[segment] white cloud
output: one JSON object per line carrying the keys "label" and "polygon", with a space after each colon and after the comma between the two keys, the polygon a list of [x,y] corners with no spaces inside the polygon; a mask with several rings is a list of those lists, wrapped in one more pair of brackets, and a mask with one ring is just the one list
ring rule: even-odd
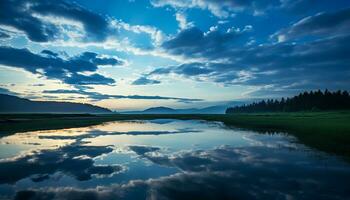
{"label": "white cloud", "polygon": [[281,5],[279,0],[272,0],[264,2],[255,0],[247,0],[243,1],[239,0],[219,0],[221,1],[215,0],[151,0],[151,4],[155,7],[159,7],[170,6],[178,10],[182,9],[197,8],[204,10],[208,10],[214,15],[219,18],[223,18],[234,17],[236,12],[244,10],[250,10],[253,15],[262,14],[264,10],[268,9],[272,7]]}
{"label": "white cloud", "polygon": [[182,30],[193,26],[194,25],[193,22],[188,22],[186,17],[184,13],[177,12],[175,16],[176,16],[176,19],[179,23],[179,28]]}
{"label": "white cloud", "polygon": [[132,25],[124,22],[120,20],[112,20],[110,25],[118,30],[122,29],[123,30],[130,31],[134,33],[139,33],[137,34],[144,33],[150,35],[151,39],[152,39],[154,44],[156,45],[161,43],[165,38],[165,37],[162,31],[157,29],[157,28],[151,26],[137,25]]}

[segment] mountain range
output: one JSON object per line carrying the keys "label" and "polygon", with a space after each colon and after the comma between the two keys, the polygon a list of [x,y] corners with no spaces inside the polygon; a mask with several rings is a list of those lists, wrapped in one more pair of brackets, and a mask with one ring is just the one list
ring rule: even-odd
{"label": "mountain range", "polygon": [[76,103],[67,102],[45,101],[33,101],[15,96],[4,94],[0,94],[0,113],[111,113],[112,111],[108,109],[96,106],[90,104]]}
{"label": "mountain range", "polygon": [[146,109],[142,111],[133,111],[121,112],[124,114],[224,114],[227,108],[234,105],[241,105],[244,103],[242,102],[236,102],[232,103],[232,101],[230,104],[226,105],[219,105],[202,108],[197,108],[179,109],[175,109],[167,107],[154,107]]}
{"label": "mountain range", "polygon": [[[5,94],[0,94],[0,113],[97,113],[113,113],[109,109],[89,104],[79,103],[66,102],[48,101],[33,101],[28,99],[22,98],[16,96]],[[154,107],[150,108],[140,111],[134,111],[118,112],[121,114],[224,114],[227,108],[233,106],[242,105],[243,102],[236,101],[238,102],[228,102],[227,104],[223,104],[202,108],[175,109],[167,107]]]}

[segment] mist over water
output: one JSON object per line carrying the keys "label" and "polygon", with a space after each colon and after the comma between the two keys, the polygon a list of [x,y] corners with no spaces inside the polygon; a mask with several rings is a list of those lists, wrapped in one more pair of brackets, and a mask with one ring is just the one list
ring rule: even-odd
{"label": "mist over water", "polygon": [[191,120],[184,121],[159,119],[147,121],[128,121],[110,122],[90,127],[20,133],[0,138],[0,199],[167,199],[347,199],[350,195],[350,165],[337,157],[311,149],[299,143],[295,138],[282,133],[266,134],[226,127],[220,123]]}

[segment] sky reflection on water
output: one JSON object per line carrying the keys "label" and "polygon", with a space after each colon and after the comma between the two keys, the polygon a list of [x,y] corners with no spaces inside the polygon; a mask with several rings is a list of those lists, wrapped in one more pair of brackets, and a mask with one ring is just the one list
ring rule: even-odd
{"label": "sky reflection on water", "polygon": [[348,164],[333,156],[318,152],[296,143],[294,138],[281,134],[259,134],[252,131],[245,131],[237,129],[230,129],[219,123],[209,123],[202,121],[157,120],[149,121],[134,121],[112,122],[92,127],[22,133],[0,138],[0,199],[161,199],[345,199],[350,197],[350,168]]}

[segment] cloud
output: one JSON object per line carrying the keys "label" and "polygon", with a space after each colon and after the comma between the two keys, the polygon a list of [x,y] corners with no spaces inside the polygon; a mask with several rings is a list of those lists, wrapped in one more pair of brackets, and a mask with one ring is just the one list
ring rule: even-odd
{"label": "cloud", "polygon": [[[279,44],[262,46],[246,49],[243,48],[236,51],[222,52],[223,54],[228,53],[223,58],[229,60],[225,63],[190,63],[171,67],[169,72],[187,76],[197,76],[193,69],[197,69],[206,70],[211,73],[203,73],[208,79],[220,83],[228,84],[259,85],[274,84],[282,86],[304,81],[315,84],[321,84],[317,87],[329,87],[337,82],[344,82],[339,87],[344,87],[348,84],[349,71],[346,66],[350,59],[343,53],[349,50],[345,44],[349,42],[350,38],[348,36],[322,40],[301,45],[287,44]],[[206,55],[210,58],[217,59],[217,55]],[[154,71],[149,74],[157,74],[160,72]],[[336,78],[330,85],[330,80]]]}
{"label": "cloud", "polygon": [[0,94],[15,95],[15,96],[19,94],[18,93],[11,91],[10,90],[6,88],[1,88],[0,86]]}
{"label": "cloud", "polygon": [[49,50],[43,50],[42,49],[41,54],[44,54],[48,56],[54,57],[58,57],[60,55],[57,53],[55,53]]}
{"label": "cloud", "polygon": [[170,74],[178,75],[187,78],[191,78],[197,81],[210,81],[230,85],[234,85],[245,84],[248,80],[255,79],[257,75],[266,75],[276,73],[273,71],[265,72],[253,70],[251,71],[241,66],[229,63],[215,63],[209,62],[203,61],[205,62],[195,62],[157,68],[146,75],[147,77],[158,76],[166,76]]}
{"label": "cloud", "polygon": [[[46,77],[50,79],[58,79],[65,83],[75,85],[88,85],[93,84],[100,85],[98,84],[108,85],[116,83],[112,78],[109,78],[93,72],[97,70],[99,65],[120,65],[124,62],[115,58],[100,57],[96,54],[91,52],[86,52],[80,55],[66,59],[61,58],[58,54],[47,50],[42,51],[41,54],[35,54],[27,49],[18,49],[6,46],[0,46],[0,64],[12,67],[21,68],[34,74],[38,74]],[[84,72],[90,72],[89,76],[82,74]]]}
{"label": "cloud", "polygon": [[168,52],[175,55],[183,55],[189,57],[186,55],[190,55],[193,57],[205,57],[205,54],[212,54],[221,53],[221,49],[232,46],[236,42],[238,42],[238,38],[240,38],[244,32],[250,31],[253,28],[250,26],[246,26],[243,30],[236,28],[231,28],[226,30],[226,32],[222,32],[218,30],[218,27],[211,27],[208,32],[204,32],[197,28],[198,27],[193,27],[183,30],[174,37],[166,41],[160,46]]}
{"label": "cloud", "polygon": [[0,31],[0,39],[9,38],[11,38],[9,37],[11,36],[6,33]]}
{"label": "cloud", "polygon": [[277,37],[281,41],[290,40],[288,39],[293,39],[305,36],[328,36],[345,35],[350,33],[350,8],[345,9],[335,12],[327,13],[325,12],[319,13],[313,16],[309,16],[302,19],[290,27],[278,32],[273,36]]}
{"label": "cloud", "polygon": [[277,10],[294,14],[303,14],[311,10],[318,10],[320,5],[330,3],[325,0],[151,0],[151,4],[155,7],[164,7],[169,6],[173,8],[178,11],[183,11],[187,9],[198,9],[207,10],[215,16],[219,18],[227,18],[231,16],[235,16],[236,13],[243,12],[251,14],[257,16],[265,13],[269,11],[275,11]]}
{"label": "cloud", "polygon": [[113,149],[107,146],[90,146],[82,145],[79,142],[52,150],[44,150],[9,160],[0,161],[0,184],[13,184],[22,179],[32,177],[34,182],[42,181],[49,178],[48,176],[52,175],[58,171],[82,181],[91,179],[91,175],[108,175],[113,173],[123,171],[122,167],[118,165],[110,165],[102,166],[94,165],[93,158],[113,151]]}
{"label": "cloud", "polygon": [[85,40],[92,41],[101,41],[105,40],[108,34],[108,22],[105,18],[86,9],[76,4],[62,0],[54,1],[41,1],[19,0],[2,0],[0,11],[0,25],[5,25],[16,29],[25,33],[31,41],[40,42],[47,42],[56,38],[61,34],[60,29],[55,22],[48,20],[50,17],[56,18],[62,22],[60,19],[71,20],[82,24],[85,34]]}
{"label": "cloud", "polygon": [[151,0],[152,6],[159,7],[170,6],[176,9],[182,9],[197,8],[205,10],[209,10],[214,16],[221,18],[226,18],[230,16],[230,14],[244,10],[251,11],[253,13],[262,12],[270,8],[280,6],[280,0],[244,0],[246,1],[238,0]]}
{"label": "cloud", "polygon": [[87,75],[77,74],[66,79],[65,80],[64,82],[68,84],[75,85],[111,85],[115,83],[115,80],[111,78],[106,77],[102,75],[98,74],[94,73],[96,74]]}
{"label": "cloud", "polygon": [[197,62],[195,63],[189,63],[183,64],[176,66],[172,66],[165,68],[159,68],[149,73],[148,75],[157,75],[173,73],[178,74],[182,74],[186,76],[190,76],[207,75],[209,76],[213,71],[209,65]]}
{"label": "cloud", "polygon": [[202,101],[202,99],[182,98],[175,97],[155,96],[132,95],[115,95],[103,94],[96,92],[91,92],[83,90],[64,90],[58,89],[60,90],[44,90],[43,93],[52,94],[74,94],[85,95],[94,100],[114,99],[134,99],[153,100],[174,100],[182,102],[193,102]]}
{"label": "cloud", "polygon": [[[120,132],[110,131],[112,132],[95,130],[89,131],[85,134],[75,135],[42,135],[38,137],[41,139],[64,140],[75,140],[80,142],[81,140],[89,138],[96,138],[102,136],[124,135],[135,135],[133,136],[142,135],[162,135],[175,134],[196,133],[200,132],[199,130],[186,128],[187,129],[180,129],[172,131],[132,131]],[[136,146],[135,148],[131,148],[132,150],[136,150],[137,148]],[[143,146],[139,147],[142,148]]]}
{"label": "cloud", "polygon": [[[160,159],[158,156],[160,152],[157,147],[137,146],[136,152],[148,159],[153,158],[152,162],[164,166],[181,168],[181,173],[174,174],[169,176],[144,180],[132,180],[127,183],[85,189],[70,187],[64,187],[33,189],[18,192],[15,199],[79,199],[91,199],[95,200],[108,199],[220,199],[291,199],[314,199],[331,196],[336,199],[346,198],[349,194],[346,183],[350,177],[346,167],[339,167],[339,163],[334,163],[326,168],[322,167],[313,159],[306,159],[303,151],[291,151],[290,147],[279,147],[277,151],[275,147],[256,146],[237,148],[225,146],[209,150],[202,150],[186,152],[180,152],[169,155],[163,155]],[[329,179],[333,175],[338,177],[342,175],[340,179]],[[338,185],[329,190],[329,185]],[[161,158],[166,159],[165,162],[160,162]],[[310,191],[306,188],[317,188]],[[156,150],[157,154],[151,154]]]}
{"label": "cloud", "polygon": [[240,0],[222,0],[218,1],[212,0],[151,0],[152,5],[156,7],[170,6],[176,9],[182,9],[197,8],[205,10],[209,10],[214,16],[221,18],[226,18],[230,16],[230,14],[241,11],[246,10],[244,11],[249,11],[254,14],[267,10],[271,8],[280,6],[281,1],[277,0],[259,0],[261,1],[253,0],[242,1]]}
{"label": "cloud", "polygon": [[145,146],[129,146],[129,149],[135,152],[136,154],[141,155],[145,155],[146,153],[153,152],[160,150],[161,149],[157,147]]}
{"label": "cloud", "polygon": [[193,22],[188,22],[185,14],[183,13],[177,12],[175,15],[177,22],[178,20],[180,30],[186,29],[190,27],[193,27]]}
{"label": "cloud", "polygon": [[45,84],[39,83],[37,84],[29,84],[29,86],[41,87],[45,86]]}
{"label": "cloud", "polygon": [[[165,76],[169,74],[174,74],[200,81],[208,81],[226,85],[238,85],[259,88],[266,90],[266,86],[271,86],[268,88],[279,90],[282,95],[282,90],[289,94],[288,90],[293,90],[293,92],[297,92],[307,89],[333,88],[337,89],[349,89],[350,72],[348,64],[350,60],[346,53],[350,50],[348,44],[350,41],[350,35],[347,31],[343,31],[343,26],[348,22],[344,19],[344,23],[339,22],[339,27],[336,32],[324,29],[325,25],[311,26],[309,27],[321,27],[321,31],[315,31],[318,33],[327,34],[327,37],[295,43],[287,43],[287,42],[246,46],[237,44],[236,38],[243,37],[242,33],[251,29],[251,27],[247,27],[242,30],[237,30],[231,33],[229,31],[222,33],[218,30],[214,28],[205,33],[194,27],[182,31],[172,38],[164,42],[162,45],[163,50],[172,55],[179,55],[190,61],[178,65],[159,66],[145,76],[151,79],[154,77]],[[320,17],[325,24],[329,23],[328,18]],[[306,19],[318,18],[318,15]],[[190,62],[196,58],[198,62]],[[326,16],[334,16],[334,13]]]}
{"label": "cloud", "polygon": [[149,79],[146,77],[141,77],[137,79],[138,80],[133,81],[132,85],[144,85],[157,84],[161,83],[160,81],[156,80]]}
{"label": "cloud", "polygon": [[120,31],[129,31],[133,33],[140,34],[144,33],[149,35],[153,41],[153,45],[157,45],[163,41],[165,37],[163,32],[155,27],[146,25],[134,25],[126,23],[121,20],[112,20],[110,25]]}

